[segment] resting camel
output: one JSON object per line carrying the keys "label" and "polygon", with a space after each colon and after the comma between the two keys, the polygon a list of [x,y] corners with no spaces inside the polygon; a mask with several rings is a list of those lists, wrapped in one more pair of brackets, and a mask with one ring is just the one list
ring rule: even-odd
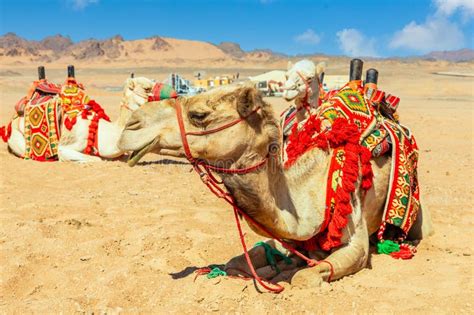
{"label": "resting camel", "polygon": [[[90,120],[83,118],[79,115],[74,126],[69,130],[62,123],[60,142],[58,148],[59,161],[73,161],[84,162],[99,161],[103,158],[115,158],[125,153],[117,147],[117,142],[124,127],[132,112],[137,109],[148,100],[155,82],[149,79],[142,77],[137,78],[128,78],[125,83],[121,104],[120,113],[118,120],[114,122],[109,122],[105,120],[99,120],[98,129],[98,146],[100,157],[84,154],[83,152],[87,145]],[[17,117],[12,122],[12,131],[7,143],[12,153],[18,156],[24,156],[25,150],[24,127],[24,117]]]}
{"label": "resting camel", "polygon": [[76,123],[71,130],[64,128],[61,137],[58,149],[59,161],[67,161],[88,162],[99,161],[103,158],[110,159],[123,155],[125,151],[120,150],[117,145],[121,133],[132,112],[148,101],[149,96],[152,96],[152,91],[155,81],[142,77],[136,78],[128,78],[125,82],[118,121],[111,122],[101,119],[98,124],[98,148],[99,156],[88,155],[83,152],[87,145],[88,132],[91,120],[82,118],[79,115]]}
{"label": "resting camel", "polygon": [[[241,169],[251,166],[268,157],[266,166],[243,174],[220,174],[225,186],[240,208],[275,236],[291,241],[301,241],[310,239],[318,232],[323,221],[325,210],[325,195],[328,169],[331,153],[317,148],[304,153],[290,169],[283,168],[278,151],[282,144],[279,127],[271,106],[264,101],[256,89],[252,87],[229,87],[213,90],[193,97],[147,103],[133,113],[125,128],[119,141],[119,146],[122,150],[133,151],[129,161],[130,166],[135,165],[142,156],[149,152],[161,153],[166,150],[180,156],[186,156],[177,120],[176,105],[182,110],[183,124],[186,130],[190,153],[194,158],[204,161],[210,165],[236,169]],[[343,231],[342,246],[330,252],[314,251],[307,253],[311,258],[324,259],[333,265],[332,281],[356,272],[367,266],[369,251],[369,236],[378,229],[382,219],[383,208],[388,188],[390,164],[390,157],[381,157],[372,161],[374,180],[372,188],[362,195],[361,188],[357,188],[351,201],[353,212],[348,217],[349,222]],[[259,246],[249,251],[250,255],[258,274],[274,282],[291,280],[292,284],[311,286],[328,279],[330,272],[329,264],[320,264],[312,268],[306,268],[299,258],[292,257],[292,263],[288,265],[282,261],[278,263],[280,274],[268,265],[263,249]],[[230,260],[225,267],[228,274],[250,273],[243,255]],[[412,229],[410,237],[420,239],[431,231],[429,224],[421,224],[420,215],[418,221]],[[198,136],[189,133],[210,130],[237,120],[243,121],[217,132]],[[252,230],[265,237],[269,235],[247,220]],[[271,240],[267,244],[276,247],[275,242]],[[284,248],[278,247],[279,251],[285,252]]]}

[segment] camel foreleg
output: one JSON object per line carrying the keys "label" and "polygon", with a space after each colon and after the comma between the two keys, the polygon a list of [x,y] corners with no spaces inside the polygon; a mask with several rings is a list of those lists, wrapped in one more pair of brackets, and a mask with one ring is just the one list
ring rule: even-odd
{"label": "camel foreleg", "polygon": [[320,285],[321,281],[335,280],[357,272],[365,267],[367,263],[369,250],[369,243],[367,227],[363,218],[361,218],[359,223],[353,229],[349,228],[351,235],[347,244],[333,251],[327,258],[320,262],[317,266],[300,270],[295,274],[291,281],[292,285],[301,286],[308,286],[308,287]]}
{"label": "camel foreleg", "polygon": [[58,152],[59,160],[63,162],[80,162],[84,163],[89,162],[97,162],[102,160],[99,157],[85,154],[81,152],[79,152],[67,146],[63,146],[59,145]]}

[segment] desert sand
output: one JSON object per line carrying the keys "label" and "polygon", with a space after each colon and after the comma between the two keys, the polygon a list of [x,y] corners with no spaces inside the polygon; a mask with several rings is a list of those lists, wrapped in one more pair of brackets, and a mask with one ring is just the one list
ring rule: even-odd
{"label": "desert sand", "polygon": [[[223,263],[242,252],[231,209],[208,191],[184,160],[151,155],[133,169],[122,161],[106,161],[93,164],[43,163],[22,160],[9,154],[5,143],[0,145],[0,313],[137,313],[200,313],[204,312],[287,313],[387,313],[472,313],[474,291],[473,272],[473,134],[474,78],[436,75],[432,72],[474,72],[474,63],[367,61],[364,69],[374,66],[380,71],[379,88],[401,97],[400,114],[402,122],[411,127],[420,148],[419,172],[423,206],[431,210],[436,234],[421,242],[413,260],[396,260],[388,256],[372,254],[369,267],[356,274],[319,287],[307,288],[288,286],[280,295],[258,292],[252,282],[226,278],[207,279],[201,276],[194,281],[196,268]],[[114,120],[118,115],[121,85],[130,72],[161,80],[173,69],[152,67],[137,68],[131,63],[120,67],[95,67],[84,65],[77,69],[77,77]],[[10,64],[1,67],[0,84],[0,124],[6,124],[18,99],[23,96],[37,72],[32,64],[19,67]],[[208,75],[240,70],[241,77],[257,74],[262,70],[236,67],[223,69],[208,69]],[[61,82],[65,77],[64,68],[46,68],[50,81]],[[345,74],[348,70],[348,63],[329,63],[327,74]],[[287,105],[281,98],[268,98],[278,113]],[[248,243],[252,244],[261,239],[246,227]],[[180,73],[190,76],[197,68],[179,68]]]}

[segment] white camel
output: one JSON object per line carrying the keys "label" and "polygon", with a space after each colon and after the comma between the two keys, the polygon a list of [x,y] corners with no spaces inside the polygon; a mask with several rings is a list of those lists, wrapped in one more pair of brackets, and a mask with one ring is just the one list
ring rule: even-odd
{"label": "white camel", "polygon": [[309,110],[317,108],[319,104],[320,86],[319,76],[324,70],[326,64],[322,62],[315,65],[311,60],[304,59],[293,64],[290,60],[288,63],[288,69],[285,75],[286,80],[283,86],[283,98],[289,102],[294,101],[297,112],[296,117],[298,122],[303,121],[307,116]]}
{"label": "white camel", "polygon": [[[67,161],[86,162],[99,161],[103,158],[109,159],[117,157],[125,153],[117,147],[117,142],[124,127],[131,113],[147,102],[152,93],[155,82],[147,78],[141,77],[136,78],[128,78],[125,82],[119,117],[117,121],[111,122],[101,119],[98,124],[98,146],[99,156],[95,156],[84,154],[83,152],[87,145],[87,141],[89,132],[90,119],[85,119],[78,115],[77,120],[73,127],[69,131],[62,122],[61,132],[61,136],[58,147],[58,156],[60,161]],[[12,120],[11,129],[11,134],[7,142],[8,146],[12,153],[20,157],[24,156],[26,148],[26,144],[24,136],[24,117],[17,117]]]}

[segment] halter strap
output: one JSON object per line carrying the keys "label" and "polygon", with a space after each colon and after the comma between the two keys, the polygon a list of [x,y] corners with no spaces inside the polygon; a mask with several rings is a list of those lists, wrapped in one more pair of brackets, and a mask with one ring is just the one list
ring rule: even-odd
{"label": "halter strap", "polygon": [[310,86],[309,81],[304,77],[300,71],[296,71],[299,76],[303,81],[305,85],[305,94],[303,100],[303,106],[308,112],[309,114],[310,110],[310,105],[308,101],[309,97]]}
{"label": "halter strap", "polygon": [[295,255],[301,258],[307,263],[308,267],[312,267],[324,263],[329,264],[330,272],[328,281],[330,281],[334,273],[333,265],[328,261],[324,260],[320,261],[316,261],[306,256],[297,250],[280,238],[276,236],[260,223],[256,221],[236,204],[234,197],[219,186],[223,183],[216,179],[211,170],[222,173],[233,174],[246,174],[257,170],[267,162],[268,156],[263,160],[252,166],[241,169],[219,168],[197,159],[192,156],[187,137],[187,135],[201,136],[215,133],[233,126],[241,122],[259,110],[259,107],[243,118],[240,118],[222,126],[208,130],[199,132],[186,132],[183,119],[182,110],[177,98],[175,101],[175,108],[182,142],[185,154],[188,160],[193,166],[194,170],[199,174],[203,182],[209,189],[213,193],[219,198],[223,199],[233,207],[237,228],[247,263],[254,279],[263,287],[273,293],[280,293],[285,288],[278,284],[271,284],[266,280],[262,279],[256,272],[248,252],[239,218],[239,215],[243,217],[277,241],[285,248]]}
{"label": "halter strap", "polygon": [[258,107],[252,111],[249,115],[237,119],[221,126],[211,129],[201,131],[187,132],[185,128],[183,118],[182,109],[179,103],[178,99],[175,99],[175,108],[182,142],[184,151],[187,159],[192,164],[195,169],[198,164],[206,168],[220,173],[233,174],[244,174],[252,172],[258,169],[267,163],[268,157],[266,157],[257,163],[249,167],[243,168],[231,168],[217,167],[198,159],[194,158],[192,155],[187,137],[191,135],[194,136],[202,136],[212,134],[229,128],[243,121],[249,117],[257,112],[261,108]]}

